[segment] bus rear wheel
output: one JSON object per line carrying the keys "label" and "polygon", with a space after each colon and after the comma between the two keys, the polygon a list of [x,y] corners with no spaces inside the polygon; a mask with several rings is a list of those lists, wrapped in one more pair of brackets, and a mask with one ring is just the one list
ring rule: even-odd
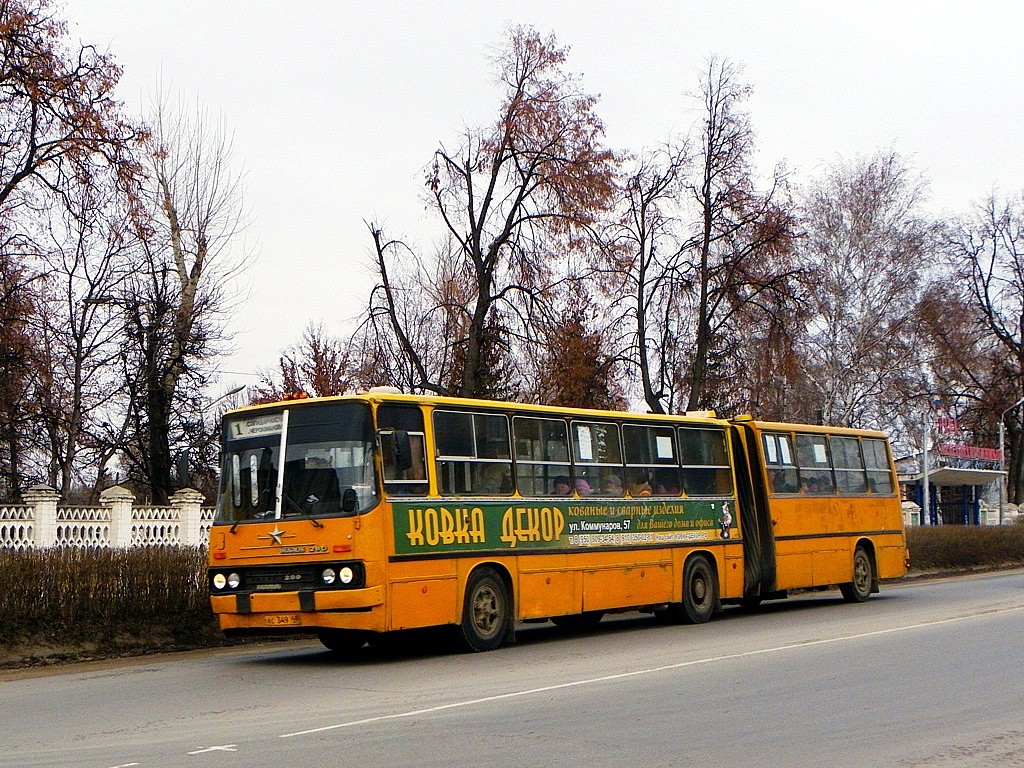
{"label": "bus rear wheel", "polygon": [[688,560],[684,569],[683,588],[683,606],[682,622],[689,624],[697,624],[707,622],[712,616],[718,604],[718,590],[717,577],[711,564],[705,556],[697,555]]}
{"label": "bus rear wheel", "polygon": [[510,623],[510,603],[506,586],[500,576],[492,568],[480,568],[472,573],[467,583],[466,592],[459,632],[461,642],[469,651],[478,652],[494,650],[500,646],[504,639]]}
{"label": "bus rear wheel", "polygon": [[864,602],[870,597],[875,580],[874,565],[871,557],[864,547],[858,546],[855,551],[853,565],[853,581],[840,585],[841,592],[846,602]]}
{"label": "bus rear wheel", "polygon": [[671,603],[654,611],[655,617],[663,624],[696,624],[708,622],[718,606],[718,586],[714,568],[707,558],[701,555],[695,555],[685,563],[683,578],[683,599],[681,603]]}

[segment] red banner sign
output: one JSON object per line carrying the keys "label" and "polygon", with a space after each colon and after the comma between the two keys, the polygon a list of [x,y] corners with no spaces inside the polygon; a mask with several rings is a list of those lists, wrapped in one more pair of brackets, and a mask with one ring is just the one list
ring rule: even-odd
{"label": "red banner sign", "polygon": [[944,443],[938,445],[938,450],[940,454],[959,458],[976,459],[997,462],[1002,462],[1002,453],[999,449],[985,448],[948,443]]}

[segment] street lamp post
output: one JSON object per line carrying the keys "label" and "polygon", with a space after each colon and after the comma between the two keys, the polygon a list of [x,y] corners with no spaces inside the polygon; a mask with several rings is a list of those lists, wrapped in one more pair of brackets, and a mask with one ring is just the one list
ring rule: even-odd
{"label": "street lamp post", "polygon": [[1004,421],[1005,415],[1023,403],[1024,403],[1024,397],[1022,397],[1006,409],[1001,412],[998,425],[1000,462],[999,497],[999,522],[1001,526],[1004,521],[1004,511],[1006,498],[1007,482],[1005,462],[1004,441]]}
{"label": "street lamp post", "polygon": [[[177,469],[179,481],[184,485],[188,485],[191,481],[191,460],[190,456],[194,441],[190,441],[189,447],[179,452],[176,457],[175,461]],[[209,407],[211,408],[221,401],[246,389],[247,385],[240,385],[211,400]],[[216,423],[212,434],[216,436]]]}
{"label": "street lamp post", "polygon": [[223,400],[233,395],[237,394],[241,392],[245,389],[247,385],[241,385],[236,387],[214,399],[210,403],[210,407]]}

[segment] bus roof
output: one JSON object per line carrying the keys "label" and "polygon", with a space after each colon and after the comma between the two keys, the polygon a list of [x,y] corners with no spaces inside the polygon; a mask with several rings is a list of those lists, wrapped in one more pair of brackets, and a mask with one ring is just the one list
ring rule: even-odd
{"label": "bus roof", "polygon": [[887,438],[887,434],[879,430],[851,428],[835,426],[803,424],[787,422],[761,421],[746,417],[738,419],[732,421],[737,424],[750,425],[760,431],[798,431],[802,432],[841,435]]}
{"label": "bus roof", "polygon": [[437,395],[419,395],[402,393],[390,388],[377,388],[349,395],[329,397],[306,397],[279,401],[234,409],[226,413],[224,417],[285,407],[308,407],[322,403],[353,401],[384,403],[404,403],[429,406],[462,407],[477,409],[510,410],[552,415],[564,415],[595,418],[677,422],[683,419],[689,422],[724,426],[728,424],[727,420],[715,416],[714,412],[704,411],[691,414],[660,414],[551,406],[494,400],[452,397]]}
{"label": "bus roof", "polygon": [[459,407],[507,411],[511,410],[550,415],[564,415],[590,418],[677,422],[683,420],[690,423],[723,426],[734,424],[750,425],[759,431],[794,431],[887,438],[887,434],[879,430],[758,420],[746,415],[731,419],[717,417],[713,410],[678,414],[661,414],[552,406],[506,401],[404,393],[392,387],[379,387],[353,394],[327,397],[301,397],[234,409],[226,413],[225,417],[240,414],[285,407],[310,407],[317,404],[350,401],[384,403],[401,403],[439,407]]}

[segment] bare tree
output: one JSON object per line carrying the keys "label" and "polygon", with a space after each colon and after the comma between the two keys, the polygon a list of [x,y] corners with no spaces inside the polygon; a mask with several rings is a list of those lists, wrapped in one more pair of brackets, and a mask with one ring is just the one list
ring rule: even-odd
{"label": "bare tree", "polygon": [[38,321],[47,306],[47,292],[39,282],[45,271],[45,223],[62,207],[70,210],[79,191],[98,185],[97,178],[114,173],[123,189],[129,189],[139,170],[133,150],[142,133],[124,116],[112,93],[122,73],[110,56],[99,53],[94,47],[70,43],[66,27],[48,0],[0,0],[0,215],[0,268],[3,278],[4,363],[0,370],[0,392],[4,392],[0,428],[4,443],[0,450],[8,493],[16,494],[27,473],[23,462],[31,456],[37,478],[42,479],[53,464],[38,417],[38,393],[48,377],[46,339]]}
{"label": "bare tree", "polygon": [[454,347],[450,340],[463,337],[464,309],[472,300],[472,290],[459,270],[452,271],[456,261],[450,250],[441,253],[430,269],[401,240],[386,240],[382,231],[373,224],[368,224],[374,244],[375,266],[380,281],[371,292],[366,317],[357,335],[365,364],[380,372],[380,382],[395,385],[407,391],[427,391],[448,392],[444,383],[454,369]]}
{"label": "bare tree", "polygon": [[[387,238],[379,226],[370,225],[381,284],[368,314],[372,322],[386,321],[388,328],[375,331],[378,337],[386,335],[416,373],[420,388],[471,396],[488,396],[487,369],[507,351],[512,335],[527,336],[532,308],[552,282],[556,269],[584,240],[584,233],[607,208],[613,193],[614,155],[601,145],[603,125],[593,110],[597,99],[581,90],[577,78],[564,70],[568,50],[559,47],[553,37],[542,38],[530,28],[511,29],[509,42],[496,61],[504,94],[497,120],[485,129],[467,130],[457,151],[440,146],[426,178],[430,202],[442,220],[447,238],[436,260],[445,264],[437,269],[416,269],[416,275],[442,278],[430,291],[427,283],[402,283],[389,265],[411,258],[404,243]],[[437,299],[410,318],[401,303],[412,292]],[[459,330],[455,335],[429,338],[426,348],[417,343],[417,327]],[[442,351],[440,367],[428,361],[439,341],[450,347]],[[457,298],[448,293],[455,285]]]}
{"label": "bare tree", "polygon": [[651,412],[662,413],[675,411],[680,375],[689,345],[681,329],[688,321],[679,315],[684,306],[674,299],[685,287],[682,268],[683,247],[681,243],[678,198],[687,160],[685,147],[670,147],[646,153],[635,159],[620,189],[620,217],[606,234],[603,269],[599,271],[598,291],[610,299],[612,316],[622,317],[619,354],[638,373],[644,401]]}
{"label": "bare tree", "polygon": [[[977,344],[987,353],[963,359],[962,374],[975,388],[985,423],[994,424],[1004,410],[1024,394],[1024,194],[1002,199],[994,193],[975,207],[974,214],[952,224],[949,231],[948,246],[954,271],[952,275],[964,306],[969,307]],[[1010,409],[1005,413],[1009,452],[1008,498],[1019,502],[1024,494],[1024,432],[1019,409]]]}
{"label": "bare tree", "polygon": [[767,192],[756,191],[752,173],[753,133],[748,116],[740,109],[751,89],[738,81],[739,68],[712,58],[700,85],[701,122],[691,139],[658,152],[642,154],[623,184],[621,198],[622,215],[609,237],[607,256],[613,272],[617,272],[615,306],[629,320],[624,355],[638,374],[643,398],[651,412],[663,413],[726,406],[748,395],[725,396],[723,384],[733,382],[740,367],[728,363],[736,357],[739,337],[750,338],[751,325],[763,325],[766,319],[782,323],[791,313],[795,277],[798,273],[789,257],[795,226],[788,202],[782,198],[782,171],[777,169]]}
{"label": "bare tree", "polygon": [[118,301],[125,324],[124,364],[130,392],[128,441],[121,447],[130,466],[149,485],[155,503],[165,503],[171,492],[175,449],[182,450],[203,433],[202,394],[212,360],[228,339],[224,321],[233,301],[233,281],[246,262],[236,243],[245,223],[241,197],[241,176],[232,166],[232,146],[227,132],[201,109],[171,108],[162,97],[154,108],[150,137],[144,159],[148,178],[144,214],[136,222],[141,249],[137,271],[127,283]]}
{"label": "bare tree", "polygon": [[827,423],[858,427],[892,424],[905,400],[918,392],[921,368],[915,362],[918,345],[914,317],[924,270],[935,261],[933,224],[919,211],[926,187],[895,153],[882,153],[847,164],[837,164],[809,187],[804,202],[805,237],[801,243],[801,258],[808,268],[807,300],[813,314],[797,341],[803,365],[803,378],[814,386],[808,395]]}
{"label": "bare tree", "polygon": [[703,106],[702,125],[695,153],[698,169],[685,183],[686,194],[695,211],[697,225],[686,243],[686,277],[690,290],[684,295],[691,300],[695,326],[686,410],[717,406],[716,396],[707,386],[713,374],[713,358],[719,345],[736,335],[737,329],[723,333],[740,313],[769,314],[786,304],[792,293],[792,278],[798,273],[788,258],[796,227],[788,201],[783,199],[784,175],[777,167],[767,192],[760,192],[755,189],[752,168],[754,133],[742,106],[752,89],[739,81],[740,67],[712,58],[702,79],[700,97]]}
{"label": "bare tree", "polygon": [[56,17],[49,0],[0,0],[0,116],[0,147],[0,215],[9,215],[16,206],[42,202],[31,197],[32,191],[61,196],[92,176],[97,166],[112,166],[129,178],[137,169],[132,150],[140,132],[122,115],[121,104],[112,97],[121,72],[110,56],[99,53],[93,46],[68,45],[66,23]]}
{"label": "bare tree", "polygon": [[44,257],[49,269],[42,282],[41,309],[35,320],[41,355],[45,361],[38,388],[32,395],[39,408],[39,421],[48,445],[47,481],[68,498],[74,486],[92,486],[89,470],[102,464],[95,436],[103,430],[102,424],[113,417],[119,390],[116,370],[119,353],[119,325],[111,300],[127,277],[130,266],[127,258],[134,243],[120,188],[95,184],[68,193],[69,209],[54,211],[49,229],[53,241]]}

